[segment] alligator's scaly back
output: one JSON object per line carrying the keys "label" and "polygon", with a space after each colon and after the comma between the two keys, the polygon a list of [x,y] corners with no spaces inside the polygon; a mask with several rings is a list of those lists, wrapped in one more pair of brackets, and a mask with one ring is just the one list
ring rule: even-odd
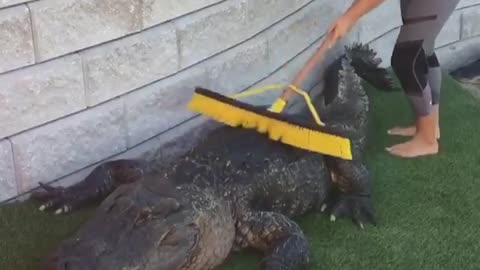
{"label": "alligator's scaly back", "polygon": [[382,60],[378,57],[376,52],[368,46],[368,44],[355,43],[350,46],[345,46],[345,54],[337,59],[326,69],[325,76],[325,89],[323,95],[327,104],[331,102],[333,98],[341,94],[338,92],[338,88],[343,84],[339,79],[338,71],[346,68],[344,61],[348,61],[347,65],[353,67],[355,73],[368,83],[378,90],[383,91],[389,91],[393,89],[393,81],[385,68],[380,67]]}

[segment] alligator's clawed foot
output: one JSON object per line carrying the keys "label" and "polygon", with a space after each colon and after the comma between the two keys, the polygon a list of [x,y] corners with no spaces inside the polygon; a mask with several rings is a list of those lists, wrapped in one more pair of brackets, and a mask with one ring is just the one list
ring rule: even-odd
{"label": "alligator's clawed foot", "polygon": [[333,192],[322,205],[320,211],[329,214],[330,218],[332,222],[339,218],[349,218],[356,224],[363,229],[365,224],[369,223],[375,226],[377,225],[372,204],[370,196],[364,195],[352,195],[339,192]]}
{"label": "alligator's clawed foot", "polygon": [[39,183],[42,190],[33,192],[31,198],[36,201],[41,203],[39,210],[42,211],[55,210],[54,214],[65,214],[69,213],[74,210],[76,206],[79,199],[68,192],[66,188],[62,187],[53,187],[47,184]]}

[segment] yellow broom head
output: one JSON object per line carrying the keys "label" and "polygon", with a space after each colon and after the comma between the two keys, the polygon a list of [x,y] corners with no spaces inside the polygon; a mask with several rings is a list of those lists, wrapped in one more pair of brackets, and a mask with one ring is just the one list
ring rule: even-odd
{"label": "yellow broom head", "polygon": [[311,126],[307,127],[301,124],[287,119],[287,117],[267,110],[262,110],[253,106],[222,95],[206,89],[200,88],[196,88],[193,96],[188,105],[189,109],[208,116],[215,120],[226,124],[233,127],[241,127],[249,129],[256,129],[259,133],[267,134],[271,140],[278,141],[299,148],[332,156],[348,160],[352,159],[350,140],[340,136],[326,133],[322,131],[320,126],[316,127]]}

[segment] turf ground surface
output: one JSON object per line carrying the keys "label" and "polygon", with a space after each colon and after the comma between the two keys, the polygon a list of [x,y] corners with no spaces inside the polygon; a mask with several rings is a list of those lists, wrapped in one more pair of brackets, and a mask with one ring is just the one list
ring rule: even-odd
{"label": "turf ground surface", "polygon": [[[477,269],[480,264],[480,210],[480,137],[478,133],[480,129],[480,102],[464,91],[450,77],[445,77],[442,95],[441,120],[441,155],[432,157],[407,160],[390,156],[383,148],[406,138],[386,136],[386,130],[394,125],[410,123],[412,115],[401,92],[386,93],[370,90],[371,105],[371,125],[370,144],[367,157],[374,184],[374,197],[378,227],[367,226],[363,232],[357,228],[348,220],[329,221],[325,216],[309,216],[299,221],[311,241],[313,252],[313,269]],[[75,231],[89,215],[92,208],[67,216],[54,216],[37,211],[37,206],[30,203],[0,206],[0,269],[35,270],[39,261],[64,238]],[[231,257],[221,269],[227,270],[254,269],[260,258],[257,254],[246,252]]]}

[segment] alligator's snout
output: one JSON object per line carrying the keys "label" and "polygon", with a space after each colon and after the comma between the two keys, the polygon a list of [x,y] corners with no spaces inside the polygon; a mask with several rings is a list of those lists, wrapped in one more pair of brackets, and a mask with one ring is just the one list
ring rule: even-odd
{"label": "alligator's snout", "polygon": [[173,186],[164,185],[154,178],[148,178],[134,186],[123,186],[116,189],[98,208],[92,219],[73,235],[62,243],[54,252],[46,266],[40,270],[118,270],[125,269],[148,270],[180,270],[213,269],[227,257],[231,250],[235,235],[235,224],[229,203],[224,202],[223,197],[216,196],[214,191],[193,185]]}

